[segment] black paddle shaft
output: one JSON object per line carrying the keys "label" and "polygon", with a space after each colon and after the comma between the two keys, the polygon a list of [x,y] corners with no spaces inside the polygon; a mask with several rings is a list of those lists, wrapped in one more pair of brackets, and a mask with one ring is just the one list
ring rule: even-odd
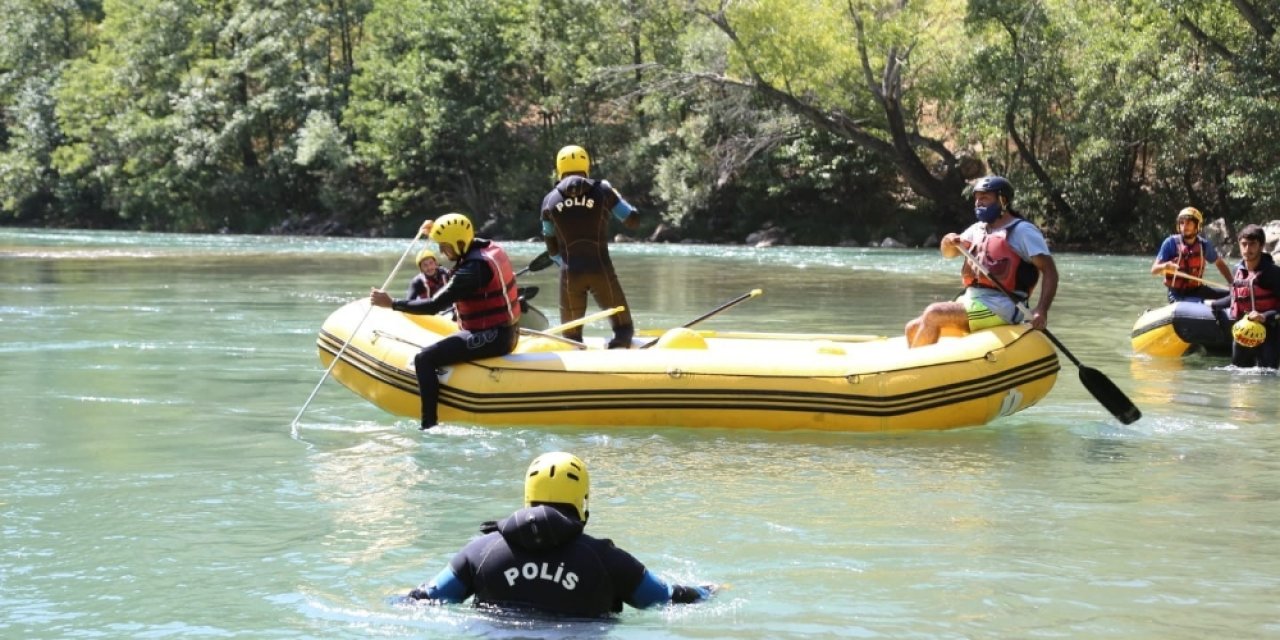
{"label": "black paddle shaft", "polygon": [[[1123,424],[1128,425],[1140,419],[1142,414],[1133,402],[1105,375],[1097,369],[1085,366],[1062,343],[1059,339],[1045,327],[1042,332],[1067,358],[1077,366],[1081,383],[1105,408]],[[969,261],[972,266],[984,275],[1003,293],[1026,312],[1022,302],[998,281],[993,278],[983,265],[970,253],[962,247],[957,247],[962,255]],[[1031,315],[1027,313],[1029,321]]]}
{"label": "black paddle shaft", "polygon": [[[744,301],[762,294],[761,289],[756,289],[731,300],[708,312],[680,326],[680,328],[689,328],[723,311]],[[647,349],[659,342],[660,338],[656,338],[638,347],[641,349]]]}

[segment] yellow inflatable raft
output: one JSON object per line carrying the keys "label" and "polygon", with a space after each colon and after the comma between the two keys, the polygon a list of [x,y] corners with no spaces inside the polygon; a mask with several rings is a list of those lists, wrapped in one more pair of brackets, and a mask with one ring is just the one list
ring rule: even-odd
{"label": "yellow inflatable raft", "polygon": [[[843,431],[935,430],[979,425],[1033,406],[1052,389],[1060,365],[1053,347],[1041,333],[1008,325],[942,341],[937,345],[908,351],[904,339],[832,334],[785,334],[670,330],[652,348],[623,350],[583,348],[542,336],[524,335],[514,354],[456,365],[441,371],[440,419],[444,422],[501,425],[658,426]],[[455,331],[457,326],[440,316],[413,316],[369,306],[365,299],[338,308],[325,322],[317,342],[322,363],[328,366],[347,340],[351,340],[331,374],[345,386],[391,414],[417,418],[420,413],[413,359],[419,348]]]}
{"label": "yellow inflatable raft", "polygon": [[1157,357],[1178,357],[1202,352],[1213,356],[1230,356],[1231,349],[1230,321],[1223,316],[1219,318],[1212,309],[1199,302],[1175,302],[1161,307],[1145,311],[1135,323],[1131,332],[1131,345],[1134,353]]}

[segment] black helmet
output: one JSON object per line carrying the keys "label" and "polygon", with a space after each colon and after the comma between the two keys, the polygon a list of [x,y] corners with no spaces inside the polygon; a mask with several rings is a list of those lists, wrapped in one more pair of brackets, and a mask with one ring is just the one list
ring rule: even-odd
{"label": "black helmet", "polygon": [[1006,179],[1000,176],[993,175],[989,175],[978,180],[973,187],[973,192],[994,192],[999,196],[1004,198],[1004,207],[1011,208],[1014,200],[1014,189],[1011,183]]}

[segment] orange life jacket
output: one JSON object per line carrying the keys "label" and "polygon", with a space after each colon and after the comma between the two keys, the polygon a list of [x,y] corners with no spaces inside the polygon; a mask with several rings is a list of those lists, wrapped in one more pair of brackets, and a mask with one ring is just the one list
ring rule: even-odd
{"label": "orange life jacket", "polygon": [[480,291],[456,301],[455,306],[458,313],[458,322],[462,328],[473,331],[516,324],[520,317],[520,308],[514,271],[507,255],[497,244],[492,242],[483,247],[472,247],[463,260],[482,259],[489,264],[492,276]]}
{"label": "orange life jacket", "polygon": [[1017,226],[1026,221],[1019,219],[997,231],[986,233],[980,242],[975,245],[975,256],[994,280],[975,270],[967,259],[962,268],[962,279],[965,287],[975,286],[995,289],[999,289],[997,282],[1007,291],[1024,300],[1029,297],[1038,280],[1039,270],[1034,264],[1021,258],[1009,243],[1008,238]]}
{"label": "orange life jacket", "polygon": [[[1199,238],[1194,245],[1187,245],[1180,234],[1177,236],[1178,246],[1178,253],[1175,259],[1179,271],[1202,279],[1206,266],[1203,246],[1204,240]],[[1167,288],[1178,290],[1188,290],[1200,287],[1201,283],[1171,274],[1166,274],[1164,281]]]}

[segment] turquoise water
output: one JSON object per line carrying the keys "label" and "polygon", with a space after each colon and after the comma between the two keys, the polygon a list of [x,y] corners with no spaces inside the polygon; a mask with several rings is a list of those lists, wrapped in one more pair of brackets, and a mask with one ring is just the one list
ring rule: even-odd
{"label": "turquoise water", "polygon": [[[724,430],[443,427],[428,434],[367,404],[331,380],[321,387],[292,438],[289,424],[321,377],[314,336],[329,311],[386,280],[408,241],[100,233],[1,229],[0,234],[0,479],[0,638],[166,637],[329,638],[469,637],[770,638],[810,636],[919,638],[1028,637],[1152,638],[1261,637],[1280,635],[1280,563],[1275,532],[1280,529],[1280,380],[1260,372],[1231,370],[1218,358],[1154,361],[1132,356],[1127,335],[1139,312],[1164,298],[1146,257],[1058,255],[1063,284],[1049,326],[1081,361],[1106,373],[1144,410],[1144,420],[1122,427],[1083,389],[1065,358],[1057,387],[1039,406],[984,427],[947,432],[871,435]],[[585,458],[594,477],[591,532],[615,540],[667,580],[729,584],[707,605],[627,612],[615,623],[564,623],[494,619],[468,608],[405,606],[396,597],[434,574],[479,525],[519,506],[522,470],[536,454],[561,448]],[[705,328],[893,334],[926,303],[955,294],[958,265],[926,250],[619,245],[613,250],[640,328],[676,326],[756,287],[766,293],[704,323]],[[546,270],[521,279],[543,288],[535,303],[555,317],[554,276]],[[516,264],[526,264],[541,247],[511,242]],[[403,268],[391,289],[401,293],[411,273]]]}

